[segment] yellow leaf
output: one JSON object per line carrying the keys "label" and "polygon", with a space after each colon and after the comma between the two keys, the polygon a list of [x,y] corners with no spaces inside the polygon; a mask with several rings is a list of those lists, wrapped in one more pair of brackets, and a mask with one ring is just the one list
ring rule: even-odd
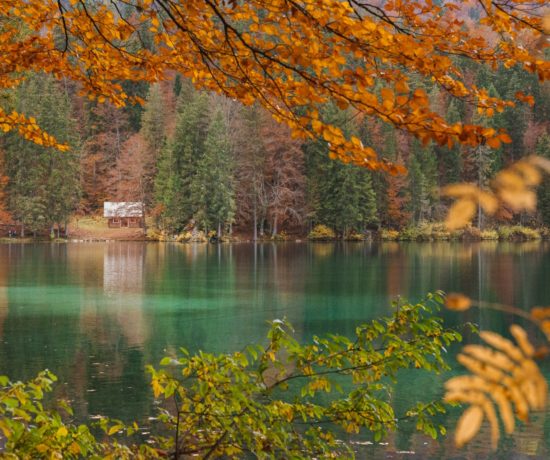
{"label": "yellow leaf", "polygon": [[36,446],[36,450],[40,453],[44,453],[48,451],[49,449],[49,447],[45,444],[41,443]]}
{"label": "yellow leaf", "polygon": [[450,230],[454,230],[462,228],[470,223],[476,211],[477,207],[473,201],[469,199],[461,199],[453,204],[449,209],[445,223],[446,227]]}
{"label": "yellow leaf", "polygon": [[73,441],[69,447],[69,451],[74,454],[76,455],[81,453],[81,449],[79,445],[75,442]]}
{"label": "yellow leaf", "polygon": [[57,431],[55,436],[57,437],[55,438],[60,438],[64,437],[68,435],[68,431],[66,427],[65,426],[61,426]]}
{"label": "yellow leaf", "polygon": [[463,311],[469,309],[471,306],[471,299],[463,294],[457,293],[451,293],[447,295],[445,301],[445,305],[447,309],[458,311]]}
{"label": "yellow leaf", "polygon": [[123,427],[122,425],[113,425],[108,431],[108,435],[110,436],[115,434],[120,431]]}
{"label": "yellow leaf", "polygon": [[532,357],[534,353],[534,348],[531,344],[528,339],[527,334],[524,329],[519,326],[514,324],[510,327],[510,331],[523,352],[527,357]]}
{"label": "yellow leaf", "polygon": [[535,307],[531,309],[531,315],[533,319],[540,320],[549,319],[550,317],[550,307]]}
{"label": "yellow leaf", "polygon": [[459,198],[466,196],[473,196],[479,194],[479,189],[476,185],[469,183],[461,183],[457,184],[452,184],[447,186],[443,188],[441,193],[446,196],[454,197]]}
{"label": "yellow leaf", "polygon": [[498,201],[496,197],[491,193],[483,191],[480,191],[477,197],[479,204],[487,214],[492,215],[497,211],[498,207]]}
{"label": "yellow leaf", "polygon": [[484,414],[482,408],[478,406],[470,406],[463,414],[459,420],[455,432],[455,443],[459,448],[470,441],[475,436],[479,430],[484,417]]}

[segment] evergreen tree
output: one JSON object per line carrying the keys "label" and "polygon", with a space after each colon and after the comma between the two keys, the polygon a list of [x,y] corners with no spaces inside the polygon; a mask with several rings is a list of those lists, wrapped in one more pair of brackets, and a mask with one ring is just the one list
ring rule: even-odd
{"label": "evergreen tree", "polygon": [[166,134],[165,130],[166,122],[166,115],[160,85],[158,83],[150,86],[147,98],[147,102],[141,120],[141,133],[148,147],[142,152],[143,158],[141,158],[142,168],[140,172],[141,180],[141,195],[140,199],[148,208],[152,203],[154,193],[155,195],[157,168],[160,161],[159,156],[166,142]]}
{"label": "evergreen tree", "polygon": [[41,127],[61,141],[68,143],[71,149],[66,152],[40,147],[17,136],[6,136],[6,166],[11,180],[8,188],[10,197],[9,204],[15,218],[33,233],[44,230],[57,224],[58,230],[66,221],[77,205],[80,193],[78,168],[79,144],[74,121],[71,116],[71,109],[69,97],[49,75],[37,74],[32,76],[17,90],[15,105],[16,109],[23,109],[34,115]]}
{"label": "evergreen tree", "polygon": [[159,83],[150,86],[145,107],[142,117],[141,130],[143,137],[146,141],[150,150],[154,152],[159,152],[163,146],[166,138],[165,127],[166,123],[164,105],[160,85]]}
{"label": "evergreen tree", "polygon": [[[342,163],[329,158],[329,146],[324,140],[316,140],[306,145],[308,194],[311,208],[310,217],[314,223],[321,223],[329,226],[338,232],[344,237],[352,230],[364,230],[366,226],[377,222],[376,200],[370,173],[359,167]],[[325,120],[341,128],[346,136],[358,132],[358,127],[352,123],[350,113],[339,109],[332,103],[324,107],[323,116]]]}
{"label": "evergreen tree", "polygon": [[203,92],[196,93],[188,103],[184,98],[185,94],[181,92],[180,97],[174,140],[172,146],[176,171],[179,176],[181,199],[181,209],[182,213],[179,217],[180,227],[184,227],[195,215],[198,209],[199,205],[195,200],[198,196],[192,191],[197,188],[194,184],[201,159],[204,154],[204,143],[206,138],[209,121],[208,98],[207,94]]}
{"label": "evergreen tree", "polygon": [[155,201],[158,207],[158,215],[160,219],[161,228],[171,233],[174,233],[181,228],[181,216],[184,212],[182,202],[181,185],[179,173],[176,168],[173,146],[168,142],[161,151],[159,157],[157,165],[157,173],[154,186],[155,196]]}
{"label": "evergreen tree", "polygon": [[192,185],[192,197],[196,207],[195,218],[203,227],[206,233],[212,227],[216,227],[218,237],[222,237],[222,230],[227,224],[232,222],[235,214],[235,198],[232,160],[227,130],[222,112],[218,109],[214,114],[208,130],[204,145],[204,153],[198,161],[198,170]]}
{"label": "evergreen tree", "polygon": [[[204,154],[204,146],[209,122],[208,97],[205,92],[190,92],[181,90],[178,100],[178,106],[174,138],[161,149],[157,164],[158,172],[155,182],[155,200],[160,207],[160,217],[168,231],[175,232],[182,230],[195,216],[200,206],[201,194],[197,192],[196,184],[199,165]],[[153,142],[160,143],[160,134],[152,128],[154,123],[150,123],[151,128],[145,131]],[[158,97],[152,93],[151,97],[158,101]],[[151,113],[160,113],[152,110]]]}
{"label": "evergreen tree", "polygon": [[[457,183],[461,180],[462,167],[461,146],[456,144],[451,147],[435,147],[435,153],[440,160],[441,164],[442,175],[441,179],[444,184]],[[456,123],[461,121],[461,115],[457,107],[457,102],[452,99],[447,108],[446,115],[446,119],[452,124]]]}
{"label": "evergreen tree", "polygon": [[[550,179],[546,175],[538,189],[538,206],[537,206],[540,219],[545,226],[550,226]],[[550,159],[550,135],[547,132],[538,139],[536,146],[535,153],[546,158]]]}
{"label": "evergreen tree", "polygon": [[437,161],[432,146],[422,147],[419,141],[413,140],[412,147],[409,163],[409,193],[410,195],[409,208],[413,222],[418,223],[431,220],[438,201],[438,184]]}

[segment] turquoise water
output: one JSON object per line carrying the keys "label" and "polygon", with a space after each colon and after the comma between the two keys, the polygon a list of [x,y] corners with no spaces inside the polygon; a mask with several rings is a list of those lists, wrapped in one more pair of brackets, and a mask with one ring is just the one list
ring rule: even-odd
{"label": "turquoise water", "polygon": [[[143,421],[156,415],[144,367],[183,346],[191,350],[232,351],[264,338],[268,320],[287,317],[301,340],[329,331],[350,335],[359,323],[390,312],[389,301],[399,295],[416,300],[434,289],[463,292],[471,297],[528,308],[537,305],[550,305],[550,246],[544,243],[382,243],[312,244],[304,243],[209,245],[129,243],[23,244],[0,245],[0,373],[24,380],[47,367],[60,377],[55,395],[71,398],[80,422],[99,414]],[[362,455],[373,458],[489,458],[488,431],[485,427],[474,443],[461,452],[454,451],[451,438],[435,441],[417,434],[406,425],[382,444],[368,445],[367,438],[358,440]],[[514,436],[508,438],[494,458],[548,458],[550,438],[547,414],[538,414]],[[398,408],[418,399],[439,395],[446,376],[434,377],[406,371],[395,388],[394,402]],[[506,315],[473,309],[463,314],[444,313],[449,323],[471,321],[501,333],[513,319]],[[452,427],[457,417],[453,412],[443,421]]]}

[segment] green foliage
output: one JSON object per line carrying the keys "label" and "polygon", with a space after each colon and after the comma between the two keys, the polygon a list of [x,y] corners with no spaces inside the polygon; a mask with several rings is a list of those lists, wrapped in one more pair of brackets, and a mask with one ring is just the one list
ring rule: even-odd
{"label": "green foliage", "polygon": [[410,195],[409,208],[414,222],[419,223],[433,218],[433,211],[438,201],[438,182],[437,161],[432,147],[423,148],[419,141],[414,140],[409,165],[409,191]]}
{"label": "green foliage", "polygon": [[[543,224],[547,226],[550,225],[550,177],[545,176],[541,184],[537,189],[538,201],[537,209]],[[538,138],[535,151],[536,154],[546,158],[550,158],[550,135],[546,134]]]}
{"label": "green foliage", "polygon": [[216,110],[209,125],[204,147],[204,152],[197,165],[196,177],[191,186],[191,195],[196,209],[194,217],[199,222],[206,233],[213,227],[217,229],[217,236],[221,237],[223,228],[234,220],[235,208],[235,196],[233,176],[233,168],[228,135],[226,125],[221,110]]}
{"label": "green foliage", "polygon": [[9,135],[5,137],[4,147],[6,154],[6,171],[10,179],[7,190],[9,195],[9,207],[16,219],[32,232],[42,231],[56,223],[60,224],[65,222],[77,206],[80,194],[79,174],[78,172],[79,142],[74,121],[71,116],[71,108],[68,94],[61,89],[52,77],[36,73],[15,92],[14,109],[25,108],[25,111],[36,118],[38,124],[62,142],[67,142],[72,148],[67,152],[61,152],[54,149],[41,147],[19,136]]}
{"label": "green foliage", "polygon": [[480,239],[485,240],[498,240],[499,238],[499,234],[497,230],[491,229],[487,229],[482,231],[481,230]]}
{"label": "green foliage", "polygon": [[382,239],[393,239],[403,241],[444,241],[458,238],[461,234],[454,232],[449,232],[443,223],[437,222],[432,223],[430,222],[423,222],[416,226],[409,226],[398,232],[394,231],[391,233],[380,234]]}
{"label": "green foliage", "polygon": [[461,338],[457,332],[443,328],[441,319],[434,315],[442,303],[442,295],[436,292],[420,304],[396,303],[393,316],[376,320],[358,327],[353,338],[331,334],[325,337],[314,337],[312,343],[303,346],[293,338],[291,326],[283,320],[274,321],[268,334],[268,346],[249,346],[244,351],[218,355],[201,352],[192,356],[183,349],[178,357],[163,359],[159,370],[150,367],[154,396],[174,401],[178,413],[163,409],[160,419],[178,434],[174,436],[176,456],[190,455],[238,458],[248,452],[258,458],[352,458],[354,453],[339,441],[326,423],[330,422],[350,433],[357,433],[363,429],[371,431],[375,441],[397,427],[397,420],[403,418],[417,419],[417,429],[434,437],[445,429],[435,425],[430,416],[443,410],[443,406],[435,401],[420,402],[401,414],[396,414],[391,406],[392,384],[400,369],[414,368],[437,373],[448,368],[444,359],[445,347]]}
{"label": "green foliage", "polygon": [[98,441],[88,426],[69,423],[64,419],[72,416],[72,410],[66,402],[59,401],[56,409],[46,409],[43,404],[44,396],[52,390],[52,385],[58,378],[46,369],[30,382],[11,382],[7,376],[0,376],[0,442],[2,446],[1,459],[31,459],[35,458],[66,459],[77,459],[84,458],[98,460],[161,458],[161,451],[147,445],[136,446],[129,443],[121,443],[110,436],[120,433],[128,440],[139,429],[136,423],[126,427],[121,421],[102,418],[97,425],[105,434],[109,440],[105,442]]}
{"label": "green foliage", "polygon": [[90,455],[97,452],[97,444],[86,426],[65,425],[56,411],[46,411],[43,407],[41,402],[45,392],[50,392],[56,377],[48,371],[44,371],[31,381],[27,383],[17,382],[13,383],[5,376],[0,377],[0,429],[5,439],[5,451],[8,458],[25,458],[42,457],[61,458],[64,452],[68,458],[76,458],[81,455]]}
{"label": "green foliage", "polygon": [[517,225],[519,226],[503,226],[498,228],[497,231],[500,239],[505,240],[523,241],[528,240],[536,240],[541,238],[541,234],[538,230]]}
{"label": "green foliage", "polygon": [[[327,142],[319,140],[307,143],[304,147],[307,155],[308,185],[307,195],[311,204],[310,218],[313,223],[321,223],[332,228],[344,237],[353,230],[362,231],[368,226],[378,223],[376,195],[373,185],[371,173],[363,168],[338,162],[329,158],[329,147]],[[340,127],[346,135],[356,134],[357,127],[351,122],[351,115],[349,111],[339,110],[335,104],[328,104],[323,110],[323,119],[327,122]]]}
{"label": "green foliage", "polygon": [[324,225],[319,224],[314,227],[312,231],[308,235],[308,239],[312,241],[330,241],[336,239],[336,235],[334,231],[330,228]]}

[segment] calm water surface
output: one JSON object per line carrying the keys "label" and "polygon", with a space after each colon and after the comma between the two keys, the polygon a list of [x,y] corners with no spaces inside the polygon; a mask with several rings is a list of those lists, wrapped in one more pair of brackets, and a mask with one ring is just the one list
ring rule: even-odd
{"label": "calm water surface", "polygon": [[[0,244],[0,373],[19,379],[27,379],[47,367],[59,376],[57,395],[71,398],[80,422],[98,414],[144,421],[155,415],[144,367],[183,346],[191,350],[232,351],[265,337],[267,320],[288,317],[301,340],[326,332],[352,334],[357,324],[390,312],[389,301],[399,295],[418,300],[429,290],[461,291],[473,297],[520,306],[550,305],[550,246],[544,243],[490,243],[458,243],[408,244],[386,243],[311,244],[303,243],[212,245],[190,245],[150,243]],[[468,448],[455,452],[450,439],[435,441],[417,434],[406,425],[382,444],[369,445],[367,436],[358,442],[361,458],[550,458],[550,414],[539,414],[505,441],[500,452],[489,454],[487,426]],[[395,387],[394,402],[397,410],[418,399],[437,397],[447,376],[435,377],[407,370]],[[473,309],[459,316],[445,312],[448,323],[471,321],[497,331],[505,331],[511,317]],[[458,414],[451,412],[442,422],[452,427]]]}

